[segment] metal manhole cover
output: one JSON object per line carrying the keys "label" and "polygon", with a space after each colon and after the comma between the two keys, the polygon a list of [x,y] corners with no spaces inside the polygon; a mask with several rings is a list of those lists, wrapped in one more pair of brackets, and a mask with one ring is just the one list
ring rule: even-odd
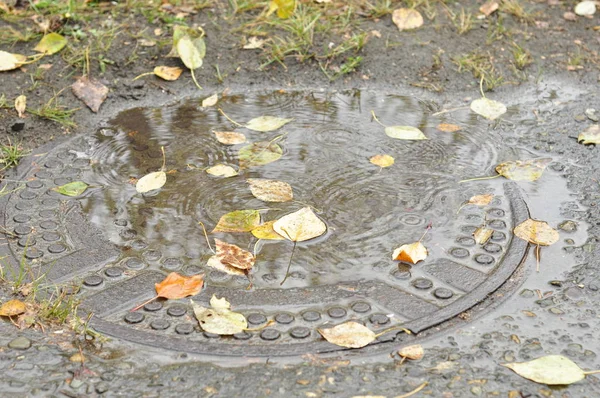
{"label": "metal manhole cover", "polygon": [[[528,217],[526,206],[513,183],[456,184],[461,177],[481,175],[496,159],[497,138],[487,134],[487,124],[468,118],[453,121],[464,129],[453,133],[438,131],[435,126],[446,119],[433,117],[425,104],[412,98],[364,92],[340,93],[272,93],[224,97],[218,104],[229,117],[242,123],[263,114],[295,119],[279,131],[264,133],[233,126],[216,108],[201,108],[197,100],[166,107],[124,111],[111,124],[90,135],[77,137],[43,155],[29,158],[30,168],[22,177],[25,187],[6,198],[4,228],[14,234],[6,247],[16,262],[23,257],[55,283],[81,281],[82,308],[94,312],[93,325],[98,331],[135,342],[181,351],[235,356],[296,355],[341,350],[321,339],[316,328],[356,319],[377,332],[398,325],[418,333],[452,318],[485,299],[511,276],[525,255],[526,242],[512,238],[511,228]],[[288,280],[281,286],[292,251],[291,241],[258,242],[249,234],[213,234],[209,235],[257,252],[257,262],[252,271],[253,288],[245,277],[234,277],[206,266],[210,253],[198,221],[212,228],[225,212],[243,209],[261,209],[262,221],[272,220],[309,205],[329,227],[325,236],[297,245]],[[205,305],[213,294],[229,299],[234,309],[247,317],[251,330],[232,336],[218,336],[203,332],[193,317],[188,300],[154,301],[135,313],[129,310],[153,296],[154,286],[173,270],[186,275],[205,273],[205,289],[193,299]],[[220,163],[236,166],[238,149],[246,144],[227,146],[216,141],[213,131],[232,131],[245,133],[249,142],[278,140],[284,155],[273,163],[248,169],[231,178],[216,178],[205,173],[205,168]],[[248,177],[278,179],[293,185],[295,201],[284,203],[265,203],[252,196],[245,181]],[[416,266],[391,261],[393,248],[417,240],[430,222],[434,226],[423,241],[430,256]],[[166,149],[168,180],[163,189],[145,196],[137,193],[131,180],[162,167],[161,145]],[[371,109],[384,124],[419,126],[429,139],[420,142],[390,139],[371,117]],[[67,198],[51,188],[81,179],[91,186],[80,198]],[[488,207],[468,206],[456,212],[469,196],[492,192],[496,197]],[[485,245],[476,244],[471,234],[484,223],[495,232]],[[390,153],[397,162],[384,170],[369,163],[370,156]]]}

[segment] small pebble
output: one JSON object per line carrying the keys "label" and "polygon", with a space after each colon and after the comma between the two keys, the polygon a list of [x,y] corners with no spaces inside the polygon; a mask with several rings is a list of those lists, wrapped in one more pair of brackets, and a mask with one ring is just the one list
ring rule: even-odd
{"label": "small pebble", "polygon": [[31,340],[30,340],[25,337],[21,336],[14,339],[8,343],[8,347],[13,349],[22,350],[26,350],[30,348],[32,344]]}

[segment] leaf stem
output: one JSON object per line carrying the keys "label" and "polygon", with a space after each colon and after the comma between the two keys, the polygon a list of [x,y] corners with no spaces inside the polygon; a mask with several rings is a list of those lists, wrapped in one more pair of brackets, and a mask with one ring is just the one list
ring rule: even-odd
{"label": "leaf stem", "polygon": [[494,176],[480,177],[472,178],[459,181],[459,183],[467,182],[472,181],[481,180],[485,180],[497,178],[503,175],[499,174]]}
{"label": "leaf stem", "polygon": [[284,284],[288,277],[292,262],[293,257],[297,244],[298,243],[294,241],[293,249],[292,250],[286,272],[284,279],[281,281],[280,286],[281,286]]}
{"label": "leaf stem", "polygon": [[229,121],[235,125],[239,127],[244,127],[243,125],[237,122],[232,119],[226,114],[225,113],[221,108],[218,108],[218,111]]}
{"label": "leaf stem", "polygon": [[130,312],[134,312],[136,311],[147,304],[157,299],[159,297],[158,295],[153,297],[147,301],[141,304],[130,310]]}
{"label": "leaf stem", "polygon": [[213,254],[216,254],[215,250],[212,248],[209,240],[205,226],[201,221],[198,221],[198,222],[201,226],[203,230],[204,235],[209,248]]}
{"label": "leaf stem", "polygon": [[425,231],[421,237],[418,241],[419,242],[423,241],[422,240],[426,235],[429,231],[430,230],[432,229],[432,223],[430,222],[426,227]]}
{"label": "leaf stem", "polygon": [[145,72],[147,73],[143,73],[135,77],[132,81],[134,81],[142,77],[150,75],[154,75],[154,72]]}
{"label": "leaf stem", "polygon": [[583,372],[585,376],[586,375],[595,374],[600,373],[600,370],[595,370],[591,371],[585,371]]}
{"label": "leaf stem", "polygon": [[379,124],[385,128],[386,126],[387,128],[387,126],[380,122],[376,115],[375,114],[374,110],[372,110],[371,113],[374,120]]}
{"label": "leaf stem", "polygon": [[193,80],[196,86],[201,90],[202,90],[202,88],[198,83],[195,76],[194,69],[190,69],[192,77]]}
{"label": "leaf stem", "polygon": [[480,86],[480,92],[483,98],[486,98],[485,94],[484,94],[482,86],[483,84],[484,75],[482,74],[480,81],[479,88]]}
{"label": "leaf stem", "polygon": [[425,381],[415,389],[406,394],[401,395],[399,396],[394,397],[396,398],[407,398],[417,393],[423,389],[429,384],[427,383],[429,382]]}
{"label": "leaf stem", "polygon": [[163,163],[161,168],[161,172],[162,171],[164,172],[166,168],[166,157],[165,153],[164,146],[161,146],[161,150],[163,157]]}
{"label": "leaf stem", "polygon": [[540,268],[540,246],[538,243],[536,246],[536,272],[538,272],[539,274]]}
{"label": "leaf stem", "polygon": [[403,327],[398,325],[399,326],[394,326],[384,330],[374,336],[377,338],[392,331],[397,330],[401,330],[405,332],[407,334],[411,334],[413,333],[409,330]]}

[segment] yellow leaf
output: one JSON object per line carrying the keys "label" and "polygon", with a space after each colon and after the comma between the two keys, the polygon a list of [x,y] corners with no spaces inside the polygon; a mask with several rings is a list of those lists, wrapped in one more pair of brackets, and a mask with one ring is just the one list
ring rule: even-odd
{"label": "yellow leaf", "polygon": [[260,225],[252,230],[251,232],[255,237],[259,239],[270,240],[282,240],[286,239],[273,230],[273,226],[276,220],[271,220],[273,221],[268,221]]}
{"label": "yellow leaf", "polygon": [[258,210],[240,210],[236,211],[230,212],[222,216],[213,231],[214,232],[249,232],[251,231],[260,224],[260,214]]}
{"label": "yellow leaf", "polygon": [[58,33],[52,32],[53,33],[46,34],[40,41],[34,49],[36,51],[49,55],[54,54],[58,52],[65,47],[67,43],[67,39]]}
{"label": "yellow leaf", "polygon": [[483,227],[479,227],[473,234],[473,236],[477,244],[481,244],[482,245],[486,243],[491,237],[493,234],[494,230]]}
{"label": "yellow leaf", "polygon": [[494,195],[492,194],[485,194],[481,195],[476,195],[470,198],[468,202],[468,204],[472,204],[480,206],[486,206],[490,204],[494,197]]}
{"label": "yellow leaf", "polygon": [[25,313],[26,309],[26,305],[21,300],[13,299],[3,304],[0,308],[0,316],[14,316],[19,315]]}
{"label": "yellow leaf", "polygon": [[296,0],[271,0],[269,6],[269,10],[268,15],[269,15],[276,10],[279,18],[284,19],[290,18],[293,14],[295,10],[296,6]]}
{"label": "yellow leaf", "polygon": [[14,54],[3,51],[0,50],[0,71],[7,71],[15,69],[26,63],[28,57],[18,54]]}
{"label": "yellow leaf", "polygon": [[169,81],[173,81],[178,79],[182,73],[183,69],[179,67],[159,66],[154,68],[153,73],[157,76],[165,80]]}
{"label": "yellow leaf", "polygon": [[505,105],[497,101],[491,100],[485,97],[477,99],[472,102],[470,107],[472,111],[490,120],[494,120],[502,115],[506,113],[507,109]]}
{"label": "yellow leaf", "polygon": [[227,178],[230,177],[238,175],[238,172],[232,167],[227,165],[221,164],[219,164],[214,166],[207,169],[206,170],[207,173],[214,176],[218,176]]}
{"label": "yellow leaf", "polygon": [[235,145],[240,144],[246,142],[246,137],[244,134],[235,132],[219,132],[215,131],[214,133],[218,141],[223,144],[228,145]]}
{"label": "yellow leaf", "polygon": [[218,101],[218,94],[216,93],[211,96],[206,98],[203,100],[201,105],[203,108],[208,107],[214,106]]}
{"label": "yellow leaf", "polygon": [[25,118],[24,113],[26,109],[26,96],[24,95],[19,95],[15,100],[15,109],[18,113],[19,118]]}
{"label": "yellow leaf", "polygon": [[392,259],[398,261],[402,261],[410,263],[415,264],[427,258],[428,252],[424,245],[420,241],[409,244],[405,244],[394,250],[392,257]]}
{"label": "yellow leaf", "polygon": [[578,138],[578,142],[585,144],[600,144],[600,125],[593,125],[588,128],[579,134]]}
{"label": "yellow leaf", "polygon": [[360,348],[367,345],[376,339],[375,333],[363,325],[353,321],[350,321],[331,328],[323,329],[318,329],[318,331],[328,342],[342,347],[351,348]]}
{"label": "yellow leaf", "polygon": [[413,9],[401,8],[393,11],[392,15],[392,19],[394,23],[400,31],[406,30],[410,30],[418,28],[422,26],[424,21],[420,13]]}
{"label": "yellow leaf", "polygon": [[452,124],[444,123],[442,123],[437,126],[437,129],[443,132],[447,132],[451,133],[459,131],[462,129],[460,126]]}
{"label": "yellow leaf", "polygon": [[375,165],[383,168],[388,167],[393,165],[395,161],[393,157],[389,155],[376,155],[370,158],[370,162]]}
{"label": "yellow leaf", "polygon": [[547,222],[538,220],[528,219],[514,228],[514,234],[518,237],[531,243],[544,246],[548,246],[557,242],[559,238],[558,232],[547,224]]}
{"label": "yellow leaf", "polygon": [[159,171],[157,172],[153,172],[146,175],[139,179],[136,184],[136,189],[138,193],[145,193],[157,189],[161,188],[166,182],[167,177],[165,171]]}
{"label": "yellow leaf", "polygon": [[511,161],[500,164],[496,166],[496,172],[508,179],[518,181],[524,180],[529,181],[535,181],[541,177],[546,167],[552,160],[551,158],[540,158],[536,159],[532,159],[524,161]]}
{"label": "yellow leaf", "polygon": [[327,228],[324,222],[316,216],[309,206],[282,217],[273,224],[273,229],[280,235],[292,241],[297,242],[309,240],[322,235],[326,232]]}
{"label": "yellow leaf", "polygon": [[288,183],[280,181],[267,179],[257,179],[251,178],[246,180],[250,186],[250,190],[255,197],[266,202],[285,202],[293,200],[293,192],[292,188]]}
{"label": "yellow leaf", "polygon": [[519,375],[523,377],[538,383],[550,385],[569,385],[585,378],[585,372],[577,365],[569,359],[560,355],[549,355],[527,362],[502,364],[506,367],[512,370]]}
{"label": "yellow leaf", "polygon": [[422,346],[420,344],[416,344],[416,345],[407,346],[402,348],[398,352],[400,356],[413,360],[417,360],[421,359],[424,355],[424,351]]}

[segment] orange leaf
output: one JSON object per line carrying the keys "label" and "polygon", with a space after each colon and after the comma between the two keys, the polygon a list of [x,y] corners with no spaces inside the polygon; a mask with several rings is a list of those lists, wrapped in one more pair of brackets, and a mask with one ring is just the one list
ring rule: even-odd
{"label": "orange leaf", "polygon": [[443,132],[447,132],[451,133],[456,132],[461,130],[461,127],[457,125],[445,123],[442,123],[437,126],[437,129]]}
{"label": "orange leaf", "polygon": [[428,252],[424,245],[420,241],[409,244],[405,244],[394,250],[392,258],[397,261],[402,261],[414,264],[418,262],[426,259]]}
{"label": "orange leaf", "polygon": [[220,262],[223,264],[243,270],[247,270],[251,269],[255,262],[255,256],[251,253],[235,245],[227,243],[218,239],[215,239],[216,255]]}
{"label": "orange leaf", "polygon": [[3,304],[0,308],[0,316],[13,316],[22,314],[26,311],[26,307],[23,302],[19,300],[13,299]]}
{"label": "orange leaf", "polygon": [[204,275],[195,275],[188,277],[180,275],[176,272],[172,272],[161,282],[155,284],[157,296],[169,299],[178,299],[198,294],[202,289],[204,281],[203,282]]}

